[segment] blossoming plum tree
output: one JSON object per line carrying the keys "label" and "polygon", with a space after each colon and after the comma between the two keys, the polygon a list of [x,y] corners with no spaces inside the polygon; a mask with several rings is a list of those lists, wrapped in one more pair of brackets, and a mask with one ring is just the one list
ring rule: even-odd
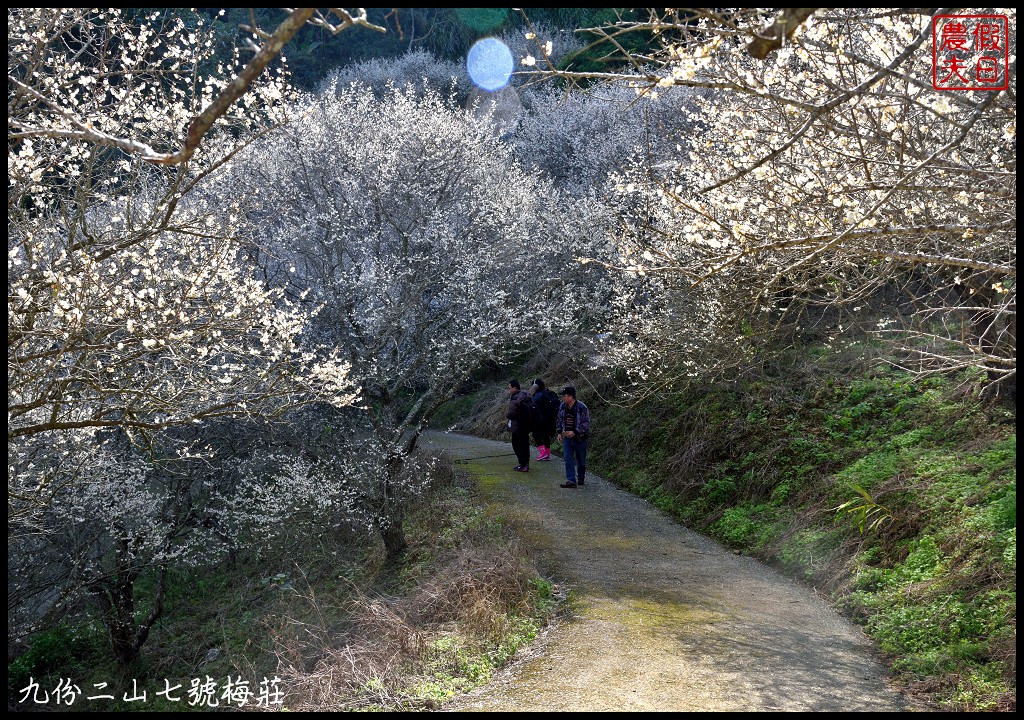
{"label": "blossoming plum tree", "polygon": [[[576,73],[538,64],[533,76],[623,84],[651,97],[675,87],[692,90],[677,107],[694,132],[679,137],[676,157],[623,169],[616,194],[623,220],[615,266],[658,279],[647,292],[674,275],[673,287],[707,295],[714,313],[694,312],[688,325],[699,335],[707,315],[718,320],[710,347],[735,347],[749,338],[807,322],[806,312],[830,317],[834,332],[856,320],[860,309],[871,304],[888,316],[876,330],[897,340],[904,353],[900,363],[920,374],[971,367],[985,372],[992,387],[1015,382],[1015,64],[1009,64],[1008,90],[943,92],[932,88],[932,17],[942,11],[900,10],[789,9],[772,16],[760,10],[697,10],[656,12],[646,22],[624,22],[591,31],[621,51],[623,33],[649,32],[662,49],[649,56],[620,56],[632,69],[622,73]],[[647,308],[664,315],[665,303],[632,304],[631,326],[643,325]],[[689,359],[697,366],[716,356],[695,348]],[[664,337],[664,325],[653,319],[648,325]],[[1008,52],[1014,58],[1015,38],[1010,34]],[[685,304],[671,312],[686,315]]]}
{"label": "blossoming plum tree", "polygon": [[293,111],[299,118],[256,147],[240,166],[244,171],[230,181],[251,201],[245,213],[268,281],[292,297],[323,308],[314,325],[319,337],[342,348],[365,409],[354,421],[367,433],[359,457],[377,460],[366,494],[390,555],[399,554],[406,544],[401,528],[403,508],[417,486],[397,481],[427,420],[483,360],[508,358],[571,319],[587,301],[589,287],[572,288],[572,257],[589,241],[584,212],[565,212],[571,202],[534,174],[522,171],[508,147],[497,139],[491,122],[448,102],[438,92],[398,88],[382,98],[363,85],[328,87],[319,95],[302,99]]}
{"label": "blossoming plum tree", "polygon": [[[263,71],[297,23],[327,20],[310,9],[290,13],[272,35],[253,30],[262,43],[250,63],[214,67],[211,37],[200,20],[191,25],[155,11],[132,19],[119,10],[16,8],[9,10],[8,429],[9,634],[17,637],[83,590],[99,597],[117,655],[126,662],[134,657],[162,609],[163,580],[168,564],[183,556],[182,538],[199,531],[194,512],[203,483],[175,468],[209,447],[191,430],[218,418],[272,416],[295,404],[317,400],[345,406],[355,398],[345,363],[335,348],[321,349],[303,338],[311,310],[270,289],[246,262],[237,239],[237,199],[212,195],[208,185],[224,163],[261,132],[285,119],[276,108],[287,89],[281,72]],[[139,621],[133,603],[134,581],[148,566],[160,569],[154,608]]]}

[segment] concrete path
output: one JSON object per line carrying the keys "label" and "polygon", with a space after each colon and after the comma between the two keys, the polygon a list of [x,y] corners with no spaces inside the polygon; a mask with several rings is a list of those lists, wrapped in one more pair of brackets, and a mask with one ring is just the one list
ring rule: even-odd
{"label": "concrete path", "polygon": [[560,457],[546,463],[532,462],[529,474],[512,472],[515,460],[508,443],[438,432],[425,435],[425,446],[449,453],[478,478],[489,510],[513,522],[541,572],[569,589],[574,613],[545,633],[526,655],[478,691],[446,705],[446,709],[480,711],[911,711],[911,702],[887,686],[884,669],[873,657],[869,639],[808,590],[750,557],[736,556],[716,543],[681,526],[663,512],[591,474],[582,489],[560,489],[564,469]]}

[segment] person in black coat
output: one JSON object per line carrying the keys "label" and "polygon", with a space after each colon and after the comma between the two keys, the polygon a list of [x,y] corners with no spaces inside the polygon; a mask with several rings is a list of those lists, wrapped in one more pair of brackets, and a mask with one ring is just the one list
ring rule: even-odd
{"label": "person in black coat", "polygon": [[537,378],[531,388],[533,394],[534,422],[533,435],[538,448],[538,461],[549,461],[551,456],[550,451],[550,445],[556,431],[557,414],[560,402],[557,395],[549,389],[541,378]]}
{"label": "person in black coat", "polygon": [[511,442],[519,464],[512,469],[518,472],[528,472],[529,468],[530,454],[529,434],[532,427],[532,399],[527,393],[522,391],[518,380],[511,379],[508,386],[509,402],[507,417],[512,435]]}

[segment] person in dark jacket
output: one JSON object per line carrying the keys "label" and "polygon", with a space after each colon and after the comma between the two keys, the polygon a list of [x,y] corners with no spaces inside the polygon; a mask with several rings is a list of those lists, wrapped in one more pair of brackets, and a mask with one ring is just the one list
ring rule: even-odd
{"label": "person in dark jacket", "polygon": [[522,391],[518,380],[511,379],[508,386],[509,402],[507,417],[509,422],[508,426],[512,434],[511,443],[519,464],[512,469],[518,472],[528,472],[529,468],[530,454],[529,434],[532,427],[532,400],[528,394]]}
{"label": "person in dark jacket", "polygon": [[551,461],[550,444],[555,434],[559,399],[552,390],[548,389],[541,378],[537,378],[531,388],[533,400],[534,414],[534,422],[533,435],[538,448],[538,461]]}
{"label": "person in dark jacket", "polygon": [[572,386],[567,386],[561,391],[562,403],[559,408],[556,425],[558,441],[562,442],[565,467],[566,482],[560,485],[561,488],[576,488],[585,484],[585,467],[587,443],[591,427],[590,413],[586,405],[576,399],[576,389]]}

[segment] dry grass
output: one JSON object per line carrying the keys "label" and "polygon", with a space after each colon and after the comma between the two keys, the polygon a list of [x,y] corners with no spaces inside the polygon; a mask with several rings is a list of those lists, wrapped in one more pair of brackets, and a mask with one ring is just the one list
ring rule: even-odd
{"label": "dry grass", "polygon": [[587,369],[591,362],[587,359],[596,353],[593,341],[587,338],[552,338],[540,349],[530,357],[518,371],[506,373],[496,370],[496,379],[483,385],[476,393],[477,400],[464,419],[457,423],[457,429],[483,438],[508,441],[510,437],[506,429],[506,414],[508,406],[507,383],[514,374],[527,392],[535,377],[541,377],[548,388],[557,393],[564,385],[575,385],[583,398],[591,387],[591,373]]}
{"label": "dry grass", "polygon": [[[405,596],[371,595],[357,589],[347,610],[352,620],[344,633],[332,633],[326,624],[283,622],[275,634],[282,687],[288,688],[287,708],[300,711],[392,709],[434,705],[431,699],[412,695],[411,687],[428,672],[428,666],[436,657],[435,647],[439,640],[454,634],[481,648],[498,644],[510,630],[510,614],[530,612],[529,570],[523,567],[513,549],[494,546],[483,553],[481,547],[463,548],[440,564],[435,575]],[[324,617],[324,608],[315,608],[314,616]],[[306,599],[314,607],[317,598],[309,595]]]}
{"label": "dry grass", "polygon": [[[532,616],[535,571],[525,563],[517,543],[473,505],[465,490],[468,479],[446,462],[434,471],[432,494],[410,511],[409,552],[402,565],[387,565],[382,558],[370,558],[360,577],[338,583],[338,572],[296,577],[295,591],[265,627],[276,656],[276,674],[285,693],[285,707],[299,711],[350,710],[394,710],[436,707],[439,697],[416,689],[441,677],[450,682],[466,674],[466,664],[489,662],[528,616]],[[244,657],[234,662],[240,669],[247,665]],[[467,678],[462,686],[469,688],[477,678]]]}
{"label": "dry grass", "polygon": [[469,415],[465,420],[463,429],[471,434],[489,439],[500,440],[509,440],[510,436],[506,428],[507,424],[506,413],[508,409],[508,396],[505,390],[507,383],[503,383],[499,386],[495,386],[493,393],[480,393]]}

